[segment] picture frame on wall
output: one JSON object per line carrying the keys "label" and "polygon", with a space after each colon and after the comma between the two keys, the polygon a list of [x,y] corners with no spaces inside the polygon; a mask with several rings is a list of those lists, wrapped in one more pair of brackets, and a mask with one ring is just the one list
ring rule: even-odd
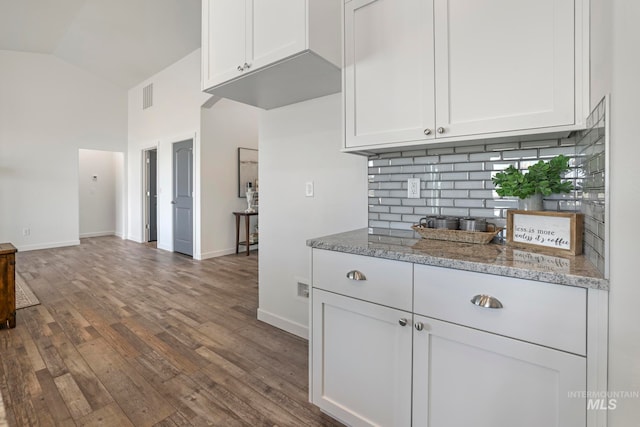
{"label": "picture frame on wall", "polygon": [[258,192],[258,150],[256,149],[238,147],[238,198],[245,198],[247,188],[250,185],[254,192]]}

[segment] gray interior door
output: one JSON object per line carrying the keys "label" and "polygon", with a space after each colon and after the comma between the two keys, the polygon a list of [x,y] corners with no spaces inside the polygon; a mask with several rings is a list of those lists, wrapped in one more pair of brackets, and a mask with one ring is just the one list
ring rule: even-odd
{"label": "gray interior door", "polygon": [[157,241],[157,150],[149,150],[149,181],[148,183],[149,193],[149,241]]}
{"label": "gray interior door", "polygon": [[188,255],[193,256],[193,140],[188,140],[173,144],[173,229],[174,251]]}

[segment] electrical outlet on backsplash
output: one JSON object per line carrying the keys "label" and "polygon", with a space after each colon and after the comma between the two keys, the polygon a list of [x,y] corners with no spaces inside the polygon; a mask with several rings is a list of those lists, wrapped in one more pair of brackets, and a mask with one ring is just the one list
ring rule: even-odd
{"label": "electrical outlet on backsplash", "polygon": [[[594,111],[588,121],[589,128],[567,138],[464,145],[446,148],[438,147],[373,155],[368,158],[368,224],[370,234],[406,238],[416,238],[420,237],[410,228],[423,217],[436,215],[485,218],[499,226],[506,226],[506,210],[518,208],[517,198],[500,198],[495,191],[492,176],[511,165],[523,170],[540,160],[548,160],[560,154],[569,157],[571,170],[564,176],[574,184],[574,190],[567,194],[555,194],[543,199],[544,210],[554,211],[585,212],[585,254],[589,254],[593,263],[604,271],[604,171],[606,162],[604,146],[604,124],[605,110],[604,101]],[[407,187],[409,178],[420,178],[420,198],[407,198]]]}

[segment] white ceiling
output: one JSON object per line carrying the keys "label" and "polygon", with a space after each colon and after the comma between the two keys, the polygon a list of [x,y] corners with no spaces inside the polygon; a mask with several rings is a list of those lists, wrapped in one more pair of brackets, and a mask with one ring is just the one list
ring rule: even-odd
{"label": "white ceiling", "polygon": [[201,0],[0,0],[0,50],[9,50],[51,54],[103,78],[125,89],[131,88],[200,47]]}

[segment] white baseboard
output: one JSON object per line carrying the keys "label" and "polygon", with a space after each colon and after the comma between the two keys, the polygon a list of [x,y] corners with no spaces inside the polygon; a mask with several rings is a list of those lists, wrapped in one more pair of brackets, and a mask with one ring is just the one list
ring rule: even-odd
{"label": "white baseboard", "polygon": [[19,251],[28,251],[44,249],[48,249],[62,247],[75,246],[80,245],[80,240],[74,240],[76,241],[56,242],[46,243],[27,245],[20,245],[18,248]]}
{"label": "white baseboard", "polygon": [[267,312],[262,309],[258,308],[257,312],[257,316],[258,320],[262,321],[283,330],[305,339],[308,339],[308,326],[298,323],[274,314]]}
{"label": "white baseboard", "polygon": [[120,232],[115,232],[114,234],[115,236],[120,238],[124,240],[125,238],[125,237],[124,233]]}
{"label": "white baseboard", "polygon": [[173,252],[173,247],[169,247],[168,245],[161,244],[158,242],[156,246],[158,250],[159,249],[164,250],[169,252]]}
{"label": "white baseboard", "polygon": [[212,258],[229,255],[231,254],[235,254],[235,248],[230,248],[222,250],[206,252],[201,253],[199,258],[195,258],[202,260]]}
{"label": "white baseboard", "polygon": [[138,243],[144,243],[144,241],[136,237],[130,235],[125,239]]}
{"label": "white baseboard", "polygon": [[115,231],[103,231],[101,232],[97,232],[81,233],[79,237],[82,238],[100,237],[107,236],[112,236],[116,235]]}

